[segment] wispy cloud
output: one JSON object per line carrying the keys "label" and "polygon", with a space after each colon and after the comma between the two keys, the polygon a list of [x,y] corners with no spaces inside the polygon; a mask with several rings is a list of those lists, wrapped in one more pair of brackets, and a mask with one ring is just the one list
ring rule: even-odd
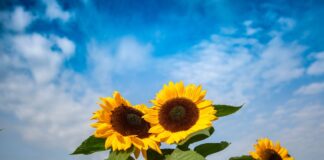
{"label": "wispy cloud", "polygon": [[[71,70],[63,68],[63,62],[74,54],[76,46],[70,39],[52,34],[28,33],[24,32],[24,28],[28,27],[31,21],[16,24],[20,32],[14,34],[10,32],[5,32],[1,38],[0,51],[1,76],[0,81],[1,96],[0,100],[1,104],[0,110],[14,115],[14,127],[10,126],[9,130],[15,130],[27,141],[51,147],[55,147],[64,148],[70,151],[82,139],[90,134],[90,130],[88,122],[89,115],[94,109],[94,107],[85,107],[93,105],[99,95],[96,91],[87,86],[86,79],[80,75]],[[8,12],[9,17],[15,17],[17,13],[20,18],[25,18],[20,15],[30,15],[21,8],[17,8],[11,12]]]}
{"label": "wispy cloud", "polygon": [[307,84],[309,85],[301,86],[297,91],[296,89],[295,94],[306,95],[316,94],[324,92],[324,82],[314,82],[316,83]]}
{"label": "wispy cloud", "polygon": [[312,63],[307,70],[307,73],[311,75],[319,75],[324,74],[324,52],[320,52],[315,54],[315,60],[316,58],[315,62]]}
{"label": "wispy cloud", "polygon": [[61,20],[65,22],[69,20],[71,17],[72,16],[70,12],[62,10],[61,6],[58,4],[56,0],[44,0],[44,2],[46,6],[46,15],[50,20],[57,19]]}
{"label": "wispy cloud", "polygon": [[3,12],[0,12],[0,20],[3,22],[7,22],[3,24],[6,29],[20,32],[25,30],[26,27],[31,23],[34,18],[34,16],[29,12],[24,10],[24,8],[20,6],[18,6],[11,12],[7,11]]}
{"label": "wispy cloud", "polygon": [[[213,35],[210,40],[201,42],[189,51],[174,58],[169,60],[168,71],[175,79],[182,80],[189,82],[205,84],[214,89],[213,94],[216,97],[222,96],[222,99],[233,103],[233,99],[240,102],[249,102],[256,94],[261,94],[271,88],[280,86],[284,82],[288,82],[302,76],[305,69],[302,65],[301,53],[305,50],[304,46],[297,43],[284,43],[280,35],[273,36],[269,43],[263,44],[256,39],[243,37],[235,38]],[[185,58],[190,54],[190,58]],[[253,89],[258,87],[258,90]]]}
{"label": "wispy cloud", "polygon": [[[21,55],[26,61],[21,63],[24,63],[30,68],[34,78],[38,83],[45,83],[51,81],[57,74],[64,59],[73,54],[74,50],[74,43],[64,37],[62,38],[54,36],[52,38],[40,35],[40,34],[35,33],[33,34],[25,34],[21,35],[13,36],[9,38],[13,45],[13,51],[11,52]],[[54,50],[51,48],[57,45],[60,50]]]}

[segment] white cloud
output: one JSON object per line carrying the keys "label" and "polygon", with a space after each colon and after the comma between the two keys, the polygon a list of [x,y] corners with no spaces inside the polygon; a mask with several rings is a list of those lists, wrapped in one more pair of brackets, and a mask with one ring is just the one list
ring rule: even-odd
{"label": "white cloud", "polygon": [[49,19],[53,20],[54,19],[59,19],[65,22],[69,20],[71,18],[71,14],[69,12],[65,11],[63,11],[61,7],[59,5],[56,0],[44,0],[44,2],[46,5],[46,15]]}
{"label": "white cloud", "polygon": [[263,29],[259,28],[252,27],[253,21],[249,20],[248,20],[243,23],[246,28],[245,27],[246,31],[247,36],[248,35],[252,35],[262,30]]}
{"label": "white cloud", "polygon": [[32,15],[32,14],[27,11],[26,11],[21,7],[16,7],[11,13],[9,12],[1,12],[0,15],[0,19],[3,23],[6,28],[6,29],[20,32],[24,31],[29,24],[31,23],[34,18]]}
{"label": "white cloud", "polygon": [[324,91],[324,82],[315,82],[304,86],[301,86],[296,92],[295,90],[295,94],[305,95],[309,95],[321,93]]}
{"label": "white cloud", "polygon": [[70,57],[75,51],[75,46],[73,42],[65,37],[61,38],[57,37],[56,40],[56,42],[59,48],[61,48],[63,55],[64,53],[66,57]]}
{"label": "white cloud", "polygon": [[97,86],[101,86],[100,89],[107,91],[112,89],[108,87],[111,86],[114,80],[114,76],[123,76],[127,75],[129,80],[131,74],[137,73],[149,69],[145,67],[149,64],[151,60],[150,55],[152,48],[151,44],[145,44],[141,43],[133,37],[129,36],[126,36],[115,42],[110,44],[100,44],[93,41],[87,45],[88,56],[87,59],[89,68],[88,69],[89,74],[93,79]]}
{"label": "white cloud", "polygon": [[288,30],[292,29],[295,25],[296,22],[294,22],[296,21],[290,18],[284,17],[282,17],[278,19],[279,24],[280,24],[282,29],[284,30]]}
{"label": "white cloud", "polygon": [[71,55],[74,50],[74,46],[73,42],[64,37],[62,38],[56,37],[57,45],[61,48],[62,52],[58,51],[54,51],[52,48],[56,43],[55,41],[39,34],[34,33],[29,35],[28,34],[13,36],[10,39],[13,46],[14,52],[19,54],[26,60],[25,62],[31,71],[37,83],[46,83],[52,80],[57,74],[64,59]]}
{"label": "white cloud", "polygon": [[152,50],[152,45],[150,44],[142,44],[138,42],[135,38],[131,37],[124,37],[119,43],[119,45],[116,52],[116,58],[115,62],[119,62],[115,64],[117,70],[130,69],[140,68],[144,66],[149,58],[150,57],[150,53]]}
{"label": "white cloud", "polygon": [[[282,106],[285,110],[282,114],[278,115],[269,116],[268,121],[261,125],[266,125],[269,123],[273,123],[276,127],[271,130],[269,134],[273,134],[276,138],[286,145],[285,146],[289,149],[290,153],[296,157],[296,159],[318,159],[318,157],[322,152],[321,148],[324,146],[324,142],[321,137],[324,133],[323,123],[324,121],[323,102],[320,102],[319,99],[314,99],[311,101],[301,98],[293,103],[288,103]],[[301,143],[303,147],[300,147]],[[306,149],[310,147],[312,149]]]}
{"label": "white cloud", "polygon": [[285,44],[280,37],[274,37],[268,44],[268,45],[263,52],[261,56],[262,58],[258,67],[262,67],[265,71],[261,73],[263,78],[269,82],[277,84],[281,82],[285,82],[299,77],[303,75],[304,71],[302,64],[301,54],[305,49],[305,47],[301,45],[293,43],[289,44]]}
{"label": "white cloud", "polygon": [[87,45],[87,52],[88,54],[87,61],[89,73],[90,76],[93,77],[93,81],[104,90],[108,90],[107,86],[111,86],[112,82],[112,76],[114,64],[115,63],[113,57],[109,48],[107,46],[109,45],[99,45],[94,42],[92,42]]}
{"label": "white cloud", "polygon": [[261,28],[257,28],[247,27],[246,30],[246,34],[248,35],[252,35],[262,30]]}
{"label": "white cloud", "polygon": [[89,63],[92,67],[93,75],[102,75],[102,80],[106,81],[112,73],[122,74],[130,70],[135,71],[142,70],[150,59],[150,54],[152,50],[151,44],[143,44],[137,41],[135,38],[127,36],[120,39],[114,46],[105,44],[96,44],[95,42],[89,43],[88,48]]}
{"label": "white cloud", "polygon": [[[91,130],[89,118],[92,112],[97,109],[96,102],[100,94],[87,85],[87,79],[72,71],[66,69],[62,69],[62,63],[59,63],[66,57],[64,53],[59,51],[53,51],[52,48],[56,43],[56,39],[66,39],[53,36],[46,37],[36,33],[31,35],[26,34],[13,36],[7,35],[0,41],[5,43],[0,45],[0,63],[1,67],[0,72],[2,76],[0,78],[0,100],[1,104],[0,109],[1,113],[10,113],[15,121],[7,125],[14,126],[7,129],[17,131],[27,141],[44,147],[67,150],[70,152],[84,139],[91,134]],[[30,70],[32,74],[26,72]],[[9,43],[13,45],[5,45]],[[55,80],[55,82],[47,80]]]}
{"label": "white cloud", "polygon": [[[91,90],[86,86],[82,79],[78,79],[78,75],[73,73],[68,75],[57,84],[39,85],[34,83],[31,77],[20,72],[16,72],[0,79],[0,88],[2,92],[0,100],[2,105],[1,105],[0,110],[14,114],[18,118],[19,122],[15,122],[15,127],[24,139],[31,142],[39,144],[42,146],[52,147],[71,151],[85,138],[91,133],[89,125],[89,113],[93,112],[96,106],[95,103],[99,95]],[[78,83],[72,83],[71,80],[76,80]],[[74,92],[80,92],[84,94],[79,95]]]}
{"label": "white cloud", "polygon": [[316,58],[315,62],[312,63],[307,70],[307,73],[311,75],[319,75],[324,74],[324,52],[320,52],[316,54],[315,57]]}
{"label": "white cloud", "polygon": [[[304,72],[302,65],[301,53],[304,51],[305,47],[296,43],[284,43],[279,35],[274,36],[267,44],[261,44],[258,40],[251,38],[232,38],[213,35],[210,41],[203,41],[187,52],[178,55],[167,61],[163,60],[162,68],[164,67],[170,75],[170,79],[183,80],[189,82],[204,84],[213,89],[211,94],[225,102],[236,103],[247,103],[256,95],[266,91],[271,88],[280,86],[283,82],[287,82],[302,76]],[[254,88],[258,88],[257,92]],[[234,98],[236,102],[232,102]]]}

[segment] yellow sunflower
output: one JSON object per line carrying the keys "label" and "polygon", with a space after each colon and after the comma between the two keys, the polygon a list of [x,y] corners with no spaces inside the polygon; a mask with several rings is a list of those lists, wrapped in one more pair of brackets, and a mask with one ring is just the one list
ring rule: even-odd
{"label": "yellow sunflower", "polygon": [[294,160],[294,158],[289,155],[287,149],[282,147],[281,146],[279,142],[276,142],[274,145],[272,141],[266,138],[262,139],[260,139],[256,142],[258,143],[254,145],[255,151],[250,152],[250,154],[254,159],[259,160]]}
{"label": "yellow sunflower", "polygon": [[143,116],[145,120],[151,123],[151,128],[148,132],[155,134],[160,141],[163,141],[169,144],[176,143],[184,139],[189,135],[195,132],[212,126],[212,121],[218,119],[215,115],[216,111],[212,105],[212,101],[204,99],[206,94],[206,90],[202,90],[202,87],[191,84],[185,87],[182,81],[177,83],[169,82],[169,85],[164,85],[163,89],[157,93],[156,98],[151,101],[154,106],[150,109],[148,113]]}
{"label": "yellow sunflower", "polygon": [[101,109],[95,112],[91,119],[97,120],[98,121],[90,126],[97,128],[93,135],[98,138],[106,138],[105,144],[105,148],[109,148],[111,147],[113,151],[118,150],[126,150],[133,145],[135,148],[135,157],[139,156],[141,150],[143,155],[146,159],[146,151],[151,148],[161,154],[161,151],[159,147],[159,143],[153,135],[148,132],[150,128],[150,124],[143,119],[142,116],[147,113],[148,108],[144,105],[140,105],[132,106],[130,102],[124,99],[118,92],[114,92],[113,97],[100,98],[103,103],[99,103]]}

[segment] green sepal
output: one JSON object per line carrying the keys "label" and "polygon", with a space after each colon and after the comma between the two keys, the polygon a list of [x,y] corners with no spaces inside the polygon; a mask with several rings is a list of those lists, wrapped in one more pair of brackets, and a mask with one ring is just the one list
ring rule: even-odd
{"label": "green sepal", "polygon": [[216,104],[214,105],[213,105],[215,110],[217,111],[216,113],[216,117],[221,117],[226,116],[232,114],[236,112],[243,107],[243,105],[239,106],[222,105],[221,105]]}
{"label": "green sepal", "polygon": [[238,157],[232,157],[228,160],[254,160],[251,156],[245,155]]}
{"label": "green sepal", "polygon": [[171,155],[166,156],[166,160],[205,160],[205,158],[201,155],[196,152],[191,150],[183,151],[179,149],[177,149],[173,151]]}
{"label": "green sepal", "polygon": [[190,135],[185,139],[180,142],[177,147],[183,150],[184,150],[188,149],[189,145],[196,142],[203,140],[209,137],[213,134],[214,130],[214,129],[215,128],[212,127],[208,128],[195,132]]}
{"label": "green sepal", "polygon": [[174,150],[175,149],[161,149],[162,153],[162,155],[155,151],[156,150],[148,149],[147,152],[147,159],[150,160],[164,160],[166,159],[166,155],[170,155]]}
{"label": "green sepal", "polygon": [[223,141],[219,143],[207,143],[199,145],[194,148],[194,152],[195,151],[201,155],[205,157],[206,157],[211,154],[214,154],[215,153],[223,150],[230,145],[230,143]]}
{"label": "green sepal", "polygon": [[85,154],[85,155],[94,153],[95,152],[107,150],[105,148],[105,139],[101,138],[97,138],[92,135],[93,136],[88,137],[85,141],[84,140],[81,144],[71,155],[80,154]]}
{"label": "green sepal", "polygon": [[111,151],[107,160],[129,160],[134,159],[134,158],[130,156],[134,151],[135,149],[132,145],[132,147],[124,151],[123,150],[119,151]]}

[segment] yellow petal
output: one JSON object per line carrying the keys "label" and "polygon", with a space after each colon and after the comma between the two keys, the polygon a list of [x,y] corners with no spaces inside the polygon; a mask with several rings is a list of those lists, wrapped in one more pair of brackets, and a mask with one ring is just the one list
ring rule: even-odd
{"label": "yellow petal", "polygon": [[160,133],[164,131],[164,128],[160,125],[157,125],[153,126],[151,129],[150,127],[149,133]]}
{"label": "yellow petal", "polygon": [[115,91],[113,94],[113,96],[118,107],[119,106],[123,104],[123,102],[122,98],[119,92]]}
{"label": "yellow petal", "polygon": [[106,149],[112,146],[113,139],[115,139],[115,134],[112,135],[106,139],[105,143],[105,147]]}
{"label": "yellow petal", "polygon": [[201,91],[202,90],[202,86],[200,84],[199,86],[195,88],[193,95],[193,101],[196,102],[199,100]]}
{"label": "yellow petal", "polygon": [[175,84],[176,86],[177,93],[178,97],[183,97],[184,96],[184,92],[185,88],[184,90],[184,85],[182,81],[179,82]]}
{"label": "yellow petal", "polygon": [[112,110],[116,108],[117,107],[118,107],[117,103],[114,101],[116,100],[110,97],[107,97],[106,99],[108,103],[109,103],[112,108]]}
{"label": "yellow petal", "polygon": [[203,108],[208,107],[212,105],[212,101],[208,100],[205,100],[201,102],[196,106],[199,108]]}
{"label": "yellow petal", "polygon": [[140,149],[144,147],[144,144],[141,139],[140,139],[136,137],[131,137],[132,143],[135,147],[140,148]]}

